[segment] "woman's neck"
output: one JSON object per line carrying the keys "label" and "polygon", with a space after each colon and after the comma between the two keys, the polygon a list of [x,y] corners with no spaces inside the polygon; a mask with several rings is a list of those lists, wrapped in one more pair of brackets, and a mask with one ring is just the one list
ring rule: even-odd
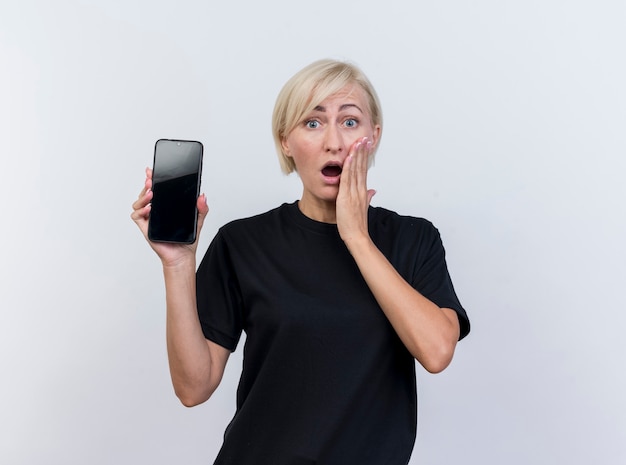
{"label": "woman's neck", "polygon": [[303,197],[298,203],[298,206],[301,212],[306,216],[316,221],[325,223],[336,224],[336,203],[333,201],[329,202],[320,200],[315,202]]}

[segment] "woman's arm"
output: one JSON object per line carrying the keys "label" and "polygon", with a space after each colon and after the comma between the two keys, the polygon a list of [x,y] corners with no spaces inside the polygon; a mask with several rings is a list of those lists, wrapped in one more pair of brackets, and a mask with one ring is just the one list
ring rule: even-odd
{"label": "woman's arm", "polygon": [[368,286],[401,340],[410,352],[429,372],[436,373],[446,368],[452,359],[460,331],[460,325],[455,310],[440,308],[417,291],[405,281],[371,240],[367,225],[367,212],[370,201],[375,192],[367,189],[366,181],[367,173],[367,160],[372,146],[364,140],[355,143],[343,167],[339,194],[337,200],[337,222],[340,235],[354,258]]}
{"label": "woman's arm", "polygon": [[459,336],[460,328],[458,317],[454,310],[439,307],[422,295],[406,282],[368,237],[359,240],[353,239],[346,243],[371,291],[398,335],[412,355],[431,373],[438,373],[445,369],[451,362]]}
{"label": "woman's arm", "polygon": [[205,338],[202,332],[197,312],[196,297],[195,259],[187,259],[174,264],[164,264],[163,269],[165,281],[167,310],[166,329],[167,348],[171,378],[177,396],[185,406],[191,407],[207,401],[220,383],[230,351],[223,347]]}
{"label": "woman's arm", "polygon": [[[197,313],[196,299],[195,260],[197,243],[185,245],[152,242],[147,239],[147,231],[152,195],[152,171],[147,168],[145,185],[138,198],[133,204],[133,211],[131,216],[161,260],[164,274],[166,295],[166,335],[168,356],[171,376],[175,392],[178,397],[185,406],[194,406],[207,400],[212,394],[220,383],[230,351],[206,339],[203,335]],[[208,209],[204,195],[198,199],[198,236]]]}

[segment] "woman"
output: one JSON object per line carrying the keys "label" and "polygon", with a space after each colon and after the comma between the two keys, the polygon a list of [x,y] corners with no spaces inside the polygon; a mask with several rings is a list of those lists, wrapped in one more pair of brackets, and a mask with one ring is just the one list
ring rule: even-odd
{"label": "woman", "polygon": [[[194,406],[207,400],[219,384],[230,352],[235,350],[242,330],[247,332],[243,368],[237,395],[237,411],[225,434],[224,443],[215,464],[324,464],[406,464],[409,460],[416,434],[415,358],[430,372],[441,372],[451,361],[457,342],[469,332],[469,321],[455,294],[445,263],[445,254],[437,230],[426,220],[404,216],[369,204],[375,192],[367,188],[367,171],[382,134],[382,116],[376,92],[361,71],[353,65],[324,59],[307,66],[288,81],[278,97],[273,116],[273,132],[283,172],[297,171],[304,187],[301,199],[257,216],[232,222],[219,230],[196,272],[196,245],[150,244],[162,261],[166,286],[168,355],[174,388],[183,405]],[[146,236],[151,197],[151,170],[147,170],[145,186],[133,207],[132,217]],[[198,200],[200,229],[208,211],[204,194]]]}

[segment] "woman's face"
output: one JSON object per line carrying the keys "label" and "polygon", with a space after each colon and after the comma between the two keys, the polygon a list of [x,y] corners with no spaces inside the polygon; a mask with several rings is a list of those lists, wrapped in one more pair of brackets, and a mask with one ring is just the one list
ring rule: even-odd
{"label": "woman's face", "polygon": [[281,142],[285,154],[293,159],[298,173],[303,183],[303,195],[300,206],[321,204],[335,202],[339,188],[342,166],[354,142],[366,136],[376,146],[380,133],[380,126],[372,125],[368,102],[364,91],[358,84],[347,86],[337,93],[330,96],[322,102]]}

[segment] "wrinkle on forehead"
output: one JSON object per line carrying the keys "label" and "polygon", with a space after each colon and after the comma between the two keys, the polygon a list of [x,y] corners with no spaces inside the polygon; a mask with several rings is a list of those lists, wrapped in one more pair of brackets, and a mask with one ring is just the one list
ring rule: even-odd
{"label": "wrinkle on forehead", "polygon": [[327,96],[320,102],[309,110],[312,111],[317,111],[326,112],[327,106],[323,104],[329,100],[349,100],[346,102],[341,104],[338,111],[342,111],[348,108],[353,107],[357,108],[362,114],[367,115],[371,118],[368,102],[365,92],[358,84],[350,84],[343,87],[342,89]]}

